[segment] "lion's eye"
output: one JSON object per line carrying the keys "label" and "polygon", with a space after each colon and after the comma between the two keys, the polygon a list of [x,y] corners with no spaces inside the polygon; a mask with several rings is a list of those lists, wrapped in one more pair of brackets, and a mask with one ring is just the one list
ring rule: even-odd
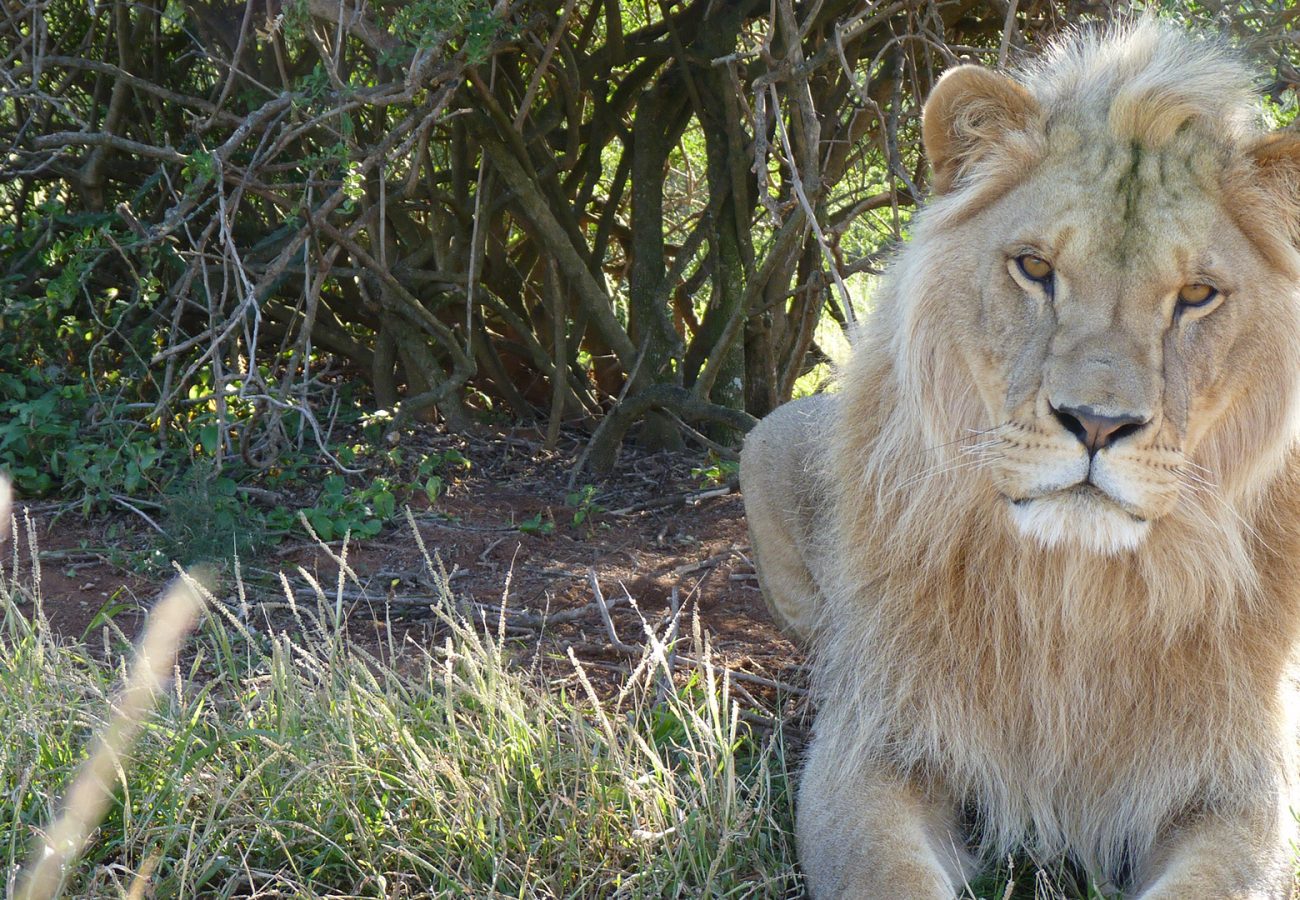
{"label": "lion's eye", "polygon": [[1216,298],[1219,292],[1210,285],[1202,283],[1195,283],[1185,286],[1178,292],[1178,302],[1181,307],[1193,308],[1206,306]]}
{"label": "lion's eye", "polygon": [[1036,282],[1046,284],[1051,280],[1053,273],[1053,267],[1049,262],[1041,257],[1031,254],[1024,254],[1016,258],[1017,264],[1023,274],[1028,278]]}

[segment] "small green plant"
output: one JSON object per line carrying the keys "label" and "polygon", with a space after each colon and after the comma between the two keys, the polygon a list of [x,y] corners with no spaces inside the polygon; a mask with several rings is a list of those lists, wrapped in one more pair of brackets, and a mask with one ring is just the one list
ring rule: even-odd
{"label": "small green plant", "polygon": [[517,526],[520,531],[527,534],[544,535],[549,535],[553,533],[555,529],[555,523],[548,519],[544,519],[542,513],[538,512],[532,516],[519,522]]}
{"label": "small green plant", "polygon": [[335,474],[325,478],[315,505],[302,513],[319,539],[330,541],[349,533],[358,537],[373,537],[381,531],[384,521],[391,519],[396,511],[396,498],[387,478],[376,478],[364,489],[350,491],[343,476]]}
{"label": "small green plant", "polygon": [[574,527],[581,526],[590,521],[594,516],[604,511],[604,507],[594,501],[598,490],[591,484],[586,484],[580,490],[568,493],[565,498],[565,504],[574,510],[572,520]]}
{"label": "small green plant", "polygon": [[423,456],[417,466],[416,475],[418,488],[423,490],[430,504],[434,503],[441,494],[445,486],[444,473],[449,474],[457,470],[464,472],[471,468],[471,462],[454,448],[443,452]]}
{"label": "small green plant", "polygon": [[700,480],[700,487],[704,488],[724,485],[735,479],[738,475],[739,469],[739,461],[722,459],[711,450],[706,464],[691,469],[692,476]]}

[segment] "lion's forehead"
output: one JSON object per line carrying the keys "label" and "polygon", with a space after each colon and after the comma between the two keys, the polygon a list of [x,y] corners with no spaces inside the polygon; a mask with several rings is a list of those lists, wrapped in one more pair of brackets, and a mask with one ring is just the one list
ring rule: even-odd
{"label": "lion's forehead", "polygon": [[1112,181],[1136,181],[1142,184],[1180,190],[1195,188],[1208,191],[1216,188],[1224,167],[1235,154],[1234,146],[1221,140],[1207,125],[1190,122],[1184,131],[1157,145],[1137,138],[1119,136],[1104,126],[1076,123],[1057,123],[1047,128],[1046,161],[1069,164],[1079,183],[1091,183],[1090,179],[1105,177]]}
{"label": "lion's forehead", "polygon": [[[1117,141],[1111,136],[1076,132],[1055,142],[1040,171],[1036,193],[1050,196],[1034,226],[1043,230],[1042,240],[1066,243],[1072,255],[1083,254],[1100,265],[1109,260],[1122,269],[1173,275],[1176,271],[1205,263],[1204,257],[1222,238],[1226,217],[1221,214],[1219,177],[1224,164],[1222,149],[1197,140],[1178,140],[1156,150],[1135,141]],[[1052,189],[1040,189],[1043,181]]]}

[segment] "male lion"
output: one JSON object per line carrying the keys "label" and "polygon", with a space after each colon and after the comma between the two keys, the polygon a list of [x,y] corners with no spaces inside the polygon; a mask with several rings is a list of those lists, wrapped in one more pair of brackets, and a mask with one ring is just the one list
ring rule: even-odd
{"label": "male lion", "polygon": [[1014,77],[964,65],[939,80],[924,110],[923,139],[937,190],[885,280],[835,394],[789,404],[762,422],[747,440],[740,474],[762,587],[777,620],[812,645],[819,711],[798,799],[798,850],[814,897],[953,898],[980,862],[1019,850],[1042,864],[1065,858],[1130,899],[1290,897],[1292,754],[1290,658],[1300,624],[1300,135],[1261,133],[1247,72],[1221,47],[1149,20],[1068,39]]}

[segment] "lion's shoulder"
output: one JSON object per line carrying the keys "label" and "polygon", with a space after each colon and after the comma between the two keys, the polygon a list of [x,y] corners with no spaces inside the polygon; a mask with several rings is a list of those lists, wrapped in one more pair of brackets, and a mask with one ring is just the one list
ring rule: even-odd
{"label": "lion's shoulder", "polygon": [[766,417],[747,435],[741,455],[741,488],[747,493],[758,488],[784,497],[783,507],[792,512],[803,511],[805,515],[825,498],[824,458],[837,407],[835,395],[817,394],[784,404]]}

